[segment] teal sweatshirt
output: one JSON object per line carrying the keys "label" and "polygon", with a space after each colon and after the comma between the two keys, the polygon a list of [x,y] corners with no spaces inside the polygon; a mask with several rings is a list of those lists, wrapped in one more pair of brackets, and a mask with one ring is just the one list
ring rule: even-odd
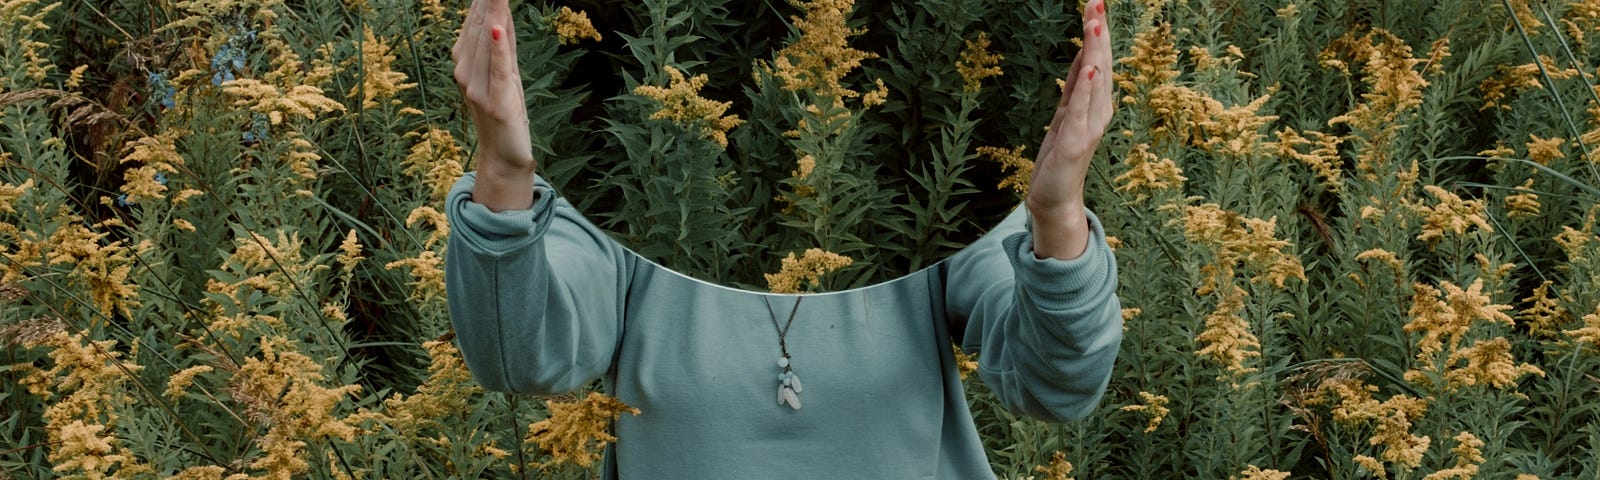
{"label": "teal sweatshirt", "polygon": [[[586,219],[541,178],[536,179],[536,199],[531,209],[495,213],[471,199],[476,174],[469,173],[450,190],[446,206],[451,225],[447,262],[448,303],[462,354],[475,379],[488,389],[538,395],[571,392],[599,378],[607,392],[641,411],[615,421],[616,443],[607,451],[604,479],[994,479],[966,402],[950,344],[980,354],[978,374],[1008,410],[1052,422],[1081,418],[1093,410],[1107,385],[1122,333],[1115,262],[1098,219],[1091,214],[1092,237],[1085,253],[1075,260],[1039,259],[1033,253],[1025,208],[1019,208],[979,240],[934,266],[876,285],[836,292],[789,296],[730,288],[687,277],[627,250]],[[794,374],[802,379],[798,410],[780,401],[780,346],[767,301],[782,324],[802,297],[786,339]]]}

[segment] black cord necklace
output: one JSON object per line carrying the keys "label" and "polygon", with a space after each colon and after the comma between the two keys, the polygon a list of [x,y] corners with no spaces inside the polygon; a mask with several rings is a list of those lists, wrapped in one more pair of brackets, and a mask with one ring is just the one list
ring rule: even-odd
{"label": "black cord necklace", "polygon": [[777,361],[778,366],[782,369],[778,377],[778,390],[777,399],[779,406],[787,405],[796,410],[801,409],[801,403],[798,395],[803,389],[800,379],[793,371],[786,345],[786,335],[796,315],[802,297],[797,297],[796,301],[787,321],[780,327],[769,300],[763,295],[762,300],[766,305],[773,324],[778,336],[782,355]]}

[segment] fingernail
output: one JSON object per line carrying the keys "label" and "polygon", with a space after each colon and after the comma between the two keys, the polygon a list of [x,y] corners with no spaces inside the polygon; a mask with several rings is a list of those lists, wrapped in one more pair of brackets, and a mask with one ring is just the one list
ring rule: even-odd
{"label": "fingernail", "polygon": [[500,40],[502,35],[502,31],[500,27],[496,26],[491,29],[492,38],[496,41]]}
{"label": "fingernail", "polygon": [[1098,70],[1096,67],[1095,69],[1091,69],[1088,73],[1088,79],[1093,81],[1095,77]]}
{"label": "fingernail", "polygon": [[1102,32],[1102,26],[1098,24],[1094,26],[1094,35],[1097,36],[1101,36]]}
{"label": "fingernail", "polygon": [[1103,14],[1105,13],[1105,3],[1103,0],[1096,6],[1098,13]]}

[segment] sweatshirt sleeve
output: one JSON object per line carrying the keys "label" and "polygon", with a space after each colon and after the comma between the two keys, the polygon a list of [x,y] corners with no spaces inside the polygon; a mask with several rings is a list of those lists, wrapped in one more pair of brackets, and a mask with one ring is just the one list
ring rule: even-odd
{"label": "sweatshirt sleeve", "polygon": [[628,284],[628,252],[597,227],[588,222],[541,178],[536,178],[534,206],[527,210],[495,212],[471,200],[476,173],[468,173],[452,187],[445,202],[451,228],[446,265],[446,279],[449,311],[465,361],[477,382],[492,390],[541,395],[571,392],[598,378],[610,368],[622,331],[624,297]]}
{"label": "sweatshirt sleeve", "polygon": [[946,307],[953,332],[959,332],[962,350],[979,353],[979,376],[1010,411],[1047,421],[1059,422],[1084,418],[1095,408],[1107,386],[1122,336],[1121,306],[1117,295],[1116,264],[1098,217],[1090,212],[1091,237],[1085,252],[1075,260],[1039,259],[1033,252],[1032,235],[1026,208],[1018,208],[997,228],[950,259],[945,282]]}

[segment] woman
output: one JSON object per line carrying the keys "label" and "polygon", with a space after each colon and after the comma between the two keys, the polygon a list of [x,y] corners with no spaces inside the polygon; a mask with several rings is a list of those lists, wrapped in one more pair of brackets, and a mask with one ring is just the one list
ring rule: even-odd
{"label": "woman", "polygon": [[968,479],[993,477],[964,398],[950,343],[981,354],[978,373],[1008,409],[1048,421],[1078,419],[1094,409],[1108,381],[1122,332],[1114,260],[1097,219],[1084,206],[1084,179],[1113,111],[1109,30],[1103,0],[1092,0],[1086,12],[1084,47],[1077,57],[1036,163],[1027,201],[993,231],[942,263],[891,281],[847,291],[804,295],[781,295],[727,288],[686,277],[627,251],[588,221],[536,175],[507,0],[475,0],[454,52],[456,74],[478,132],[478,170],[457,182],[446,202],[452,224],[447,271],[450,310],[463,354],[476,379],[490,389],[532,394],[562,394],[602,378],[606,390],[642,413],[615,421],[617,441],[607,454],[604,478],[903,478]]}

